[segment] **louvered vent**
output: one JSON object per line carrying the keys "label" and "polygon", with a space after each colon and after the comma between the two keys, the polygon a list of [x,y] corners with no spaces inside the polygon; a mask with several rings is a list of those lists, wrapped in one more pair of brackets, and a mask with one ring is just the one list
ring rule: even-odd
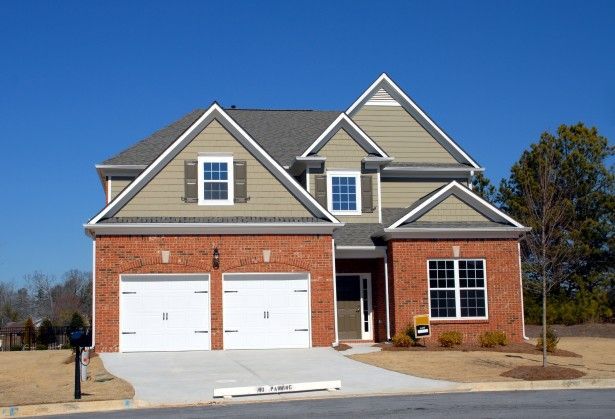
{"label": "louvered vent", "polygon": [[385,89],[381,88],[364,104],[367,105],[392,106],[400,106],[398,102],[390,96],[388,92]]}

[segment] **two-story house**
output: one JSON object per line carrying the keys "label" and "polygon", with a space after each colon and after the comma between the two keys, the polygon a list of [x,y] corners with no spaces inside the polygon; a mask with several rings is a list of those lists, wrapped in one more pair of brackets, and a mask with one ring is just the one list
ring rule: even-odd
{"label": "two-story house", "polygon": [[106,197],[106,206],[84,226],[93,243],[94,301],[94,343],[97,351],[157,351],[328,346],[341,341],[385,341],[412,322],[415,315],[429,314],[433,339],[446,330],[459,330],[470,342],[486,330],[503,330],[513,342],[523,339],[523,307],[518,240],[527,229],[471,191],[472,176],[483,169],[384,73],[345,111],[226,109],[217,104],[195,111],[96,166]]}

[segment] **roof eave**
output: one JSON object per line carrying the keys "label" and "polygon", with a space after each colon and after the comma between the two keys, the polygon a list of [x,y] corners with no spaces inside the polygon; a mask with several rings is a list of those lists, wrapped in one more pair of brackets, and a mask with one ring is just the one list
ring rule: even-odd
{"label": "roof eave", "polygon": [[470,239],[501,238],[518,239],[531,230],[529,227],[482,227],[452,228],[440,228],[436,227],[422,228],[401,228],[385,228],[383,237],[385,240],[396,239],[429,239],[433,238],[446,239]]}

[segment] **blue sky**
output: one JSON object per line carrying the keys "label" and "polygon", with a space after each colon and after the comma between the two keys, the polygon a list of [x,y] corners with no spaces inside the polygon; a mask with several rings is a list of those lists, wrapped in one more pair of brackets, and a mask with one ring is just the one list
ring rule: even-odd
{"label": "blue sky", "polygon": [[491,179],[500,180],[525,148],[543,131],[579,121],[598,127],[610,140],[615,136],[615,2],[579,1],[480,2],[476,1],[322,2],[312,0],[263,2],[113,1],[100,2],[8,1],[0,2],[0,139],[2,146],[0,218],[0,281],[20,282],[24,274],[38,269],[58,276],[69,268],[91,269],[91,245],[81,225],[101,208],[105,199],[94,165],[191,110],[218,100],[223,106],[282,108],[309,108],[343,110],[384,70],[483,166]]}

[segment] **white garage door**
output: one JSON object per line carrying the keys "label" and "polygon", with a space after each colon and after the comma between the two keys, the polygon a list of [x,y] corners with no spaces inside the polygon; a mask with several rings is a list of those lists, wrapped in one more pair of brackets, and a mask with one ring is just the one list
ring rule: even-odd
{"label": "white garage door", "polygon": [[167,275],[121,275],[120,292],[120,352],[139,351],[165,351],[210,350],[210,312],[209,279],[208,274],[192,275],[179,274]]}
{"label": "white garage door", "polygon": [[306,348],[310,346],[309,282],[308,274],[304,273],[273,274],[252,273],[248,274],[225,274],[223,280],[223,301],[224,345],[225,349],[261,349],[284,348]]}

